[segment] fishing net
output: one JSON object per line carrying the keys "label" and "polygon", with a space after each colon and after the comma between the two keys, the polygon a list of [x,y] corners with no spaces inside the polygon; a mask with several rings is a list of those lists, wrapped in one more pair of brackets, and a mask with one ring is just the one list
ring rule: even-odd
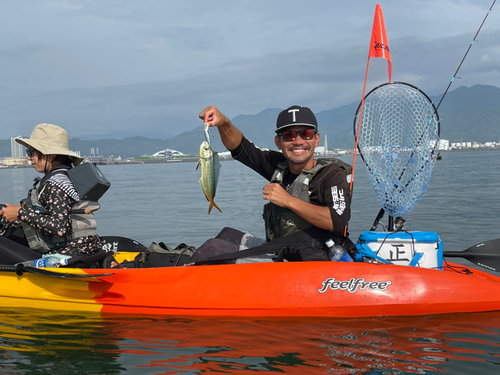
{"label": "fishing net", "polygon": [[361,113],[361,121],[359,132],[358,149],[370,175],[370,181],[372,189],[380,205],[389,215],[396,217],[408,214],[418,203],[425,194],[429,184],[432,170],[436,159],[439,142],[439,118],[435,107],[427,95],[414,86],[400,82],[394,82],[379,86],[365,96],[362,109],[360,104],[356,113],[354,121],[354,132],[356,137],[359,118]]}

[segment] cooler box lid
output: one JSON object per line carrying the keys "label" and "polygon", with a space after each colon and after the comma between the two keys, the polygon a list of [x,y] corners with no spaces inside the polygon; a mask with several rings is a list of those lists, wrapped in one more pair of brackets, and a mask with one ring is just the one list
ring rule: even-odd
{"label": "cooler box lid", "polygon": [[400,240],[412,240],[412,238],[417,242],[432,243],[436,243],[440,241],[439,235],[435,232],[429,231],[415,231],[407,233],[408,232],[385,232],[369,231],[365,231],[360,234],[359,238],[359,242],[364,243],[376,242],[380,242],[384,240],[384,239],[389,240],[399,239]]}

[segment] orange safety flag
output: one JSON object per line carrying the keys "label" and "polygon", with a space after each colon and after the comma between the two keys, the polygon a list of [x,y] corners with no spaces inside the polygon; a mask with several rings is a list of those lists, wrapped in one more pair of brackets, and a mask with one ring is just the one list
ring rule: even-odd
{"label": "orange safety flag", "polygon": [[383,58],[387,59],[388,63],[388,68],[389,82],[391,82],[392,69],[392,65],[390,53],[389,45],[386,33],[383,15],[382,10],[379,4],[377,4],[376,7],[371,39],[369,53],[369,58],[373,57],[378,58]]}
{"label": "orange safety flag", "polygon": [[[388,68],[389,82],[391,82],[392,68],[389,45],[385,29],[385,25],[381,7],[377,3],[375,11],[375,16],[372,30],[372,34],[367,62],[363,92],[358,119],[358,124],[353,158],[352,169],[354,172],[356,159],[356,152],[358,148],[359,135],[360,131],[361,120],[363,113],[364,102],[369,66],[370,58],[374,57],[377,58],[385,58],[388,63]],[[354,178],[351,178],[350,187],[350,191],[352,192]],[[344,229],[344,236],[348,232]],[[354,177],[354,174],[350,175]]]}

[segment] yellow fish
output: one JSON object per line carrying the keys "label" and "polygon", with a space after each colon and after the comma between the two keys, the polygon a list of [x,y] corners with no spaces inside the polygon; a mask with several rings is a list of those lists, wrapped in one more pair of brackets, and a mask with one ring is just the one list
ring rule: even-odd
{"label": "yellow fish", "polygon": [[200,181],[205,197],[210,203],[208,213],[210,213],[213,207],[217,208],[222,213],[221,209],[213,202],[216,193],[216,189],[219,177],[220,167],[220,162],[218,153],[213,151],[208,141],[204,141],[200,146],[200,159],[197,168],[201,165],[201,177]]}

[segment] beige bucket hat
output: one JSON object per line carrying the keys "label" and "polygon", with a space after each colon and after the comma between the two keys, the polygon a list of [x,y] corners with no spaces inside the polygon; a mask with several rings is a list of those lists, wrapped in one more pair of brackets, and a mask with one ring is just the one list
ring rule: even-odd
{"label": "beige bucket hat", "polygon": [[28,148],[30,146],[39,151],[45,155],[66,155],[70,157],[74,166],[79,165],[84,159],[74,152],[69,150],[69,144],[67,131],[57,125],[42,123],[35,127],[29,139],[16,139],[16,142]]}

